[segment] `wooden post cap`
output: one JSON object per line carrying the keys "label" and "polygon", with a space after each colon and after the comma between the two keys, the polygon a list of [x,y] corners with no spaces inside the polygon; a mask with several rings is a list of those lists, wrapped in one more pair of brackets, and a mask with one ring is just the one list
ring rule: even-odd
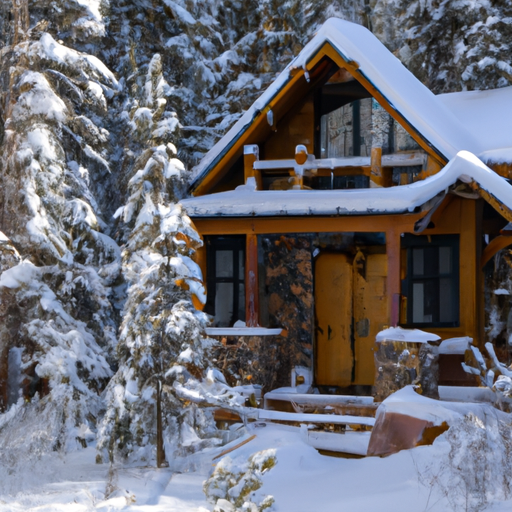
{"label": "wooden post cap", "polygon": [[308,153],[307,149],[305,145],[300,144],[296,146],[295,151],[295,161],[296,161],[298,165],[302,165],[306,162],[308,157]]}

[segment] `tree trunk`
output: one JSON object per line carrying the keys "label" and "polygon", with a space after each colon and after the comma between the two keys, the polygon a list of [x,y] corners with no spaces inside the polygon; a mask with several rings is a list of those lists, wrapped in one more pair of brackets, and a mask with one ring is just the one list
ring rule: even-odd
{"label": "tree trunk", "polygon": [[28,35],[29,23],[29,19],[28,0],[12,0],[13,8],[14,29],[13,46],[27,39]]}
{"label": "tree trunk", "polygon": [[160,381],[158,379],[157,384],[157,401],[156,405],[157,425],[157,467],[160,468],[165,461],[165,454],[163,444],[162,419],[161,400],[162,386]]}

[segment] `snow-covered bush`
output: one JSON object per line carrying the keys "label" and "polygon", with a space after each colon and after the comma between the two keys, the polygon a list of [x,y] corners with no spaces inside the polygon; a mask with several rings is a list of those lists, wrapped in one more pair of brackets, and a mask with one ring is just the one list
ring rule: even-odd
{"label": "snow-covered bush", "polygon": [[204,482],[203,489],[208,500],[216,506],[214,510],[218,512],[261,512],[272,509],[274,501],[273,497],[268,495],[263,497],[259,504],[253,503],[254,494],[262,485],[261,479],[264,474],[275,466],[277,462],[275,449],[269,449],[251,455],[248,460],[241,463],[226,456],[219,461],[211,477]]}
{"label": "snow-covered bush", "polygon": [[510,410],[510,401],[504,400],[512,397],[512,368],[508,367],[498,359],[493,344],[488,342],[485,347],[489,356],[489,362],[487,362],[479,349],[474,346],[470,347],[472,358],[466,357],[467,360],[471,359],[471,364],[461,363],[465,372],[477,376],[482,384],[496,393],[496,405],[503,410]]}
{"label": "snow-covered bush", "polygon": [[453,512],[481,512],[492,502],[510,499],[512,488],[512,426],[507,415],[493,409],[478,415],[470,414],[451,425],[449,429],[435,443],[446,455],[418,466],[418,477],[421,484],[432,489],[431,495],[442,494],[448,501]]}

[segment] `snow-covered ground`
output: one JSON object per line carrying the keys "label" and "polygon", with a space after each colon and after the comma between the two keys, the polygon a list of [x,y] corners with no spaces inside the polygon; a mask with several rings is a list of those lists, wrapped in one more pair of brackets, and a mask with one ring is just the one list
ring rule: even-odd
{"label": "snow-covered ground", "polygon": [[[351,511],[407,512],[465,510],[486,510],[502,512],[512,510],[512,500],[502,493],[500,485],[486,487],[483,497],[476,496],[464,475],[476,469],[460,460],[461,468],[455,469],[449,462],[453,446],[443,434],[432,446],[419,447],[384,458],[345,459],[322,455],[302,441],[299,428],[259,422],[248,426],[241,437],[230,444],[234,445],[256,434],[254,439],[230,453],[234,466],[244,463],[249,456],[261,450],[274,449],[277,461],[275,466],[262,474],[263,486],[250,498],[258,504],[264,495],[272,495],[275,501],[273,510],[277,512],[328,512]],[[196,454],[179,468],[156,469],[152,468],[120,468],[109,471],[109,466],[95,464],[95,451],[93,446],[62,456],[54,453],[29,464],[23,478],[12,479],[7,468],[0,463],[0,511],[54,511],[79,512],[92,511],[205,512],[213,510],[214,506],[206,501],[202,488],[204,480],[211,474],[217,461],[212,459],[227,446]],[[476,475],[476,484],[484,481],[484,475]],[[493,453],[483,453],[477,457],[492,457]]]}

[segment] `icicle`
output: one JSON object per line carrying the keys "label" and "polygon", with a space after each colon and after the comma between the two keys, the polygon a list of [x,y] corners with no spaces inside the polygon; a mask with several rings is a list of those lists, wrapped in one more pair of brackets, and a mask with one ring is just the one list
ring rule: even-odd
{"label": "icicle", "polygon": [[273,127],[274,125],[274,118],[273,111],[270,109],[267,113],[267,121],[269,125],[269,126]]}
{"label": "icicle", "polygon": [[308,71],[305,65],[304,64],[303,70],[304,68],[304,76],[307,82],[309,83],[310,81],[310,76]]}

